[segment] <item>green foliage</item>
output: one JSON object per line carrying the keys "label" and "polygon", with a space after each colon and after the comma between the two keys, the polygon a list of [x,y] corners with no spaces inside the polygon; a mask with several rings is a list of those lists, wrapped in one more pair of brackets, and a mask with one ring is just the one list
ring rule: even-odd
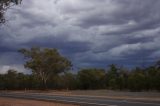
{"label": "green foliage", "polygon": [[80,84],[80,88],[83,89],[99,89],[97,88],[101,89],[99,88],[104,87],[104,83],[105,71],[102,69],[81,69],[83,70],[79,71],[77,77],[78,75],[78,79]]}
{"label": "green foliage", "polygon": [[[73,74],[68,72],[66,72],[62,74],[55,74],[54,77],[50,77],[48,81],[47,85],[49,89],[64,89],[68,90],[73,89],[103,89],[107,88],[111,89],[122,90],[141,91],[146,90],[160,90],[160,70],[156,68],[158,67],[152,66],[145,69],[135,68],[135,69],[131,71],[127,71],[126,69],[120,68],[115,68],[118,70],[116,71],[114,69],[114,75],[110,67],[107,72],[106,70],[100,69],[84,69],[80,70],[77,74]],[[39,78],[34,75],[36,74],[26,75],[22,73],[19,73],[15,70],[11,69],[5,74],[0,74],[0,89],[19,89],[23,90],[28,89],[42,89],[44,86],[41,82]],[[114,76],[115,72],[116,72],[116,76],[115,74]],[[111,76],[113,77],[108,77]]]}
{"label": "green foliage", "polygon": [[117,88],[121,90],[127,89],[127,82],[129,74],[128,73],[126,69],[120,68],[119,72],[118,73],[117,84]]}
{"label": "green foliage", "polygon": [[137,68],[130,70],[122,68],[124,67],[119,67],[113,64],[109,66],[108,70],[91,68],[79,70],[78,73],[73,74],[73,73],[66,71],[69,70],[71,66],[71,62],[60,54],[57,50],[58,49],[54,49],[42,48],[44,49],[36,48],[32,48],[30,49],[21,49],[20,52],[25,56],[26,60],[25,67],[32,70],[32,74],[28,75],[26,75],[22,73],[18,73],[16,70],[12,69],[8,70],[9,71],[5,74],[0,74],[0,89],[13,89],[11,90],[18,89],[44,89],[44,87],[48,87],[48,89],[63,89],[67,90],[80,89],[102,89],[123,90],[137,91],[150,90],[155,90],[160,91],[160,62],[158,62],[154,65],[146,68],[141,69],[143,68],[135,67]]}
{"label": "green foliage", "polygon": [[135,71],[132,72],[134,73],[131,73],[128,79],[128,86],[130,90],[135,91],[139,91],[144,90],[146,85],[146,81],[145,74],[143,72],[135,70]]}
{"label": "green foliage", "polygon": [[[68,72],[64,73],[64,74],[59,76],[59,80],[60,78],[59,82],[60,86],[58,86],[62,89],[69,90],[73,90],[78,88],[78,83],[77,76],[76,75],[69,72]],[[57,78],[57,80],[58,80],[58,79]]]}
{"label": "green foliage", "polygon": [[23,49],[19,50],[27,59],[25,65],[23,65],[27,68],[31,69],[33,74],[35,75],[42,80],[43,83],[45,87],[47,87],[46,84],[48,79],[52,77],[53,76],[66,71],[70,69],[71,65],[72,66],[70,61],[66,58],[60,55],[58,51],[56,50],[58,49],[52,49],[46,48],[42,49],[38,48],[33,48],[29,49]]}
{"label": "green foliage", "polygon": [[108,88],[111,89],[117,89],[118,82],[117,84],[118,76],[118,68],[113,64],[109,66],[109,70],[107,71],[106,78],[106,83]]}
{"label": "green foliage", "polygon": [[149,67],[145,69],[146,75],[147,84],[146,88],[148,89],[152,89],[157,90],[155,89],[160,90],[160,69],[158,68],[156,67],[158,66],[152,66],[150,67]]}
{"label": "green foliage", "polygon": [[31,86],[31,80],[29,80],[30,75],[24,75],[23,73],[19,73],[15,70],[13,69],[9,69],[7,73],[2,75],[1,73],[0,78],[0,89],[6,90],[6,89],[10,90],[10,89],[14,90],[15,88],[15,90],[19,89],[23,89],[31,87],[27,84],[30,84]]}

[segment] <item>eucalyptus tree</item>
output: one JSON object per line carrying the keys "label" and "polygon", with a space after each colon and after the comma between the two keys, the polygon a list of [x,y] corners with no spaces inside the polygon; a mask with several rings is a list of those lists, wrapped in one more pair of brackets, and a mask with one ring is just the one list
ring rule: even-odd
{"label": "eucalyptus tree", "polygon": [[60,54],[57,49],[51,48],[42,48],[44,49],[38,48],[32,48],[30,49],[23,49],[19,50],[26,58],[26,63],[24,65],[26,68],[31,69],[33,74],[37,76],[37,77],[41,79],[42,83],[45,85],[43,85],[46,89],[47,87],[47,81],[52,77],[57,74],[62,73],[70,69],[72,65],[70,61],[65,57]]}

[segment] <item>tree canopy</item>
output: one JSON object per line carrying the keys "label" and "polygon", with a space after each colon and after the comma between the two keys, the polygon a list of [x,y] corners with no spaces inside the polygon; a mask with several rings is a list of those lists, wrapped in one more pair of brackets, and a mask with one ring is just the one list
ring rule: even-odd
{"label": "tree canopy", "polygon": [[32,73],[41,79],[46,86],[46,84],[48,79],[55,75],[66,71],[70,69],[71,67],[72,66],[70,61],[66,58],[61,55],[57,50],[58,49],[43,48],[45,49],[36,48],[32,48],[30,49],[21,49],[20,52],[27,58],[26,61],[25,65],[23,65],[27,68],[32,70]]}
{"label": "tree canopy", "polygon": [[24,66],[27,68],[32,70],[32,74],[25,75],[24,73],[18,73],[18,71],[13,69],[7,70],[9,71],[5,74],[0,74],[0,89],[13,89],[11,90],[20,89],[54,89],[104,89],[119,90],[142,91],[155,90],[160,91],[160,63],[159,61],[152,65],[145,68],[137,67],[136,67],[132,69],[128,69],[114,64],[108,66],[110,67],[106,69],[91,68],[87,68],[79,70],[78,71],[77,73],[72,73],[68,71],[72,66],[71,62],[65,57],[60,54],[57,49],[51,48],[38,48],[32,47],[34,48],[26,49],[20,49],[19,52],[23,54],[26,60]]}
{"label": "tree canopy", "polygon": [[[62,74],[57,74],[53,77],[50,77],[47,84],[48,89],[72,89],[70,90],[77,89],[104,89],[119,90],[142,91],[155,90],[160,91],[160,70],[155,66],[151,66],[144,69],[140,68],[136,68],[131,70],[120,68],[119,67],[115,65],[111,65],[109,69],[105,70],[103,69],[99,69],[91,68],[79,70],[79,72],[74,74],[67,71]],[[17,70],[10,69],[6,74],[0,74],[0,89],[4,90],[7,89],[15,90],[20,89],[44,89],[44,86],[39,79],[40,78],[34,77],[36,76],[35,74],[31,74],[25,75],[24,73],[20,73],[19,74]]]}

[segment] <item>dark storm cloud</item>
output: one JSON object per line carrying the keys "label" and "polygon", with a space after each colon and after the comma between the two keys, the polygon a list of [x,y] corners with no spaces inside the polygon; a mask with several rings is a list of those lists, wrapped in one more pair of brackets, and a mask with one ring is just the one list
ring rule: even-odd
{"label": "dark storm cloud", "polygon": [[8,38],[8,33],[6,33],[1,30],[0,31],[0,54],[6,52],[14,52],[15,50],[16,49],[9,45],[11,44],[6,41],[7,39],[5,38]]}
{"label": "dark storm cloud", "polygon": [[[144,59],[147,65],[151,64],[159,58],[160,58],[160,14],[160,1],[158,0],[100,0],[46,0],[48,1],[40,0],[24,0],[21,6],[10,9],[6,15],[6,16],[9,21],[7,26],[3,26],[0,30],[0,67],[7,67],[14,63],[14,61],[18,56],[17,50],[21,48],[29,48],[33,46],[43,47],[58,48],[61,53],[71,59],[75,67],[105,67],[109,64],[113,63],[123,65],[130,67],[141,65]],[[22,57],[19,57],[15,63],[17,66],[21,65],[24,61]]]}
{"label": "dark storm cloud", "polygon": [[[159,8],[160,2],[157,0],[152,1],[150,0],[142,1],[136,0],[132,1],[126,0],[113,0],[116,4],[118,3],[119,8],[115,10],[114,9],[112,13],[109,13],[106,11],[97,11],[97,8],[93,9],[95,12],[91,14],[90,13],[86,14],[88,16],[85,16],[79,19],[81,27],[89,27],[103,25],[116,25],[120,27],[116,30],[110,31],[103,34],[108,35],[112,34],[112,35],[126,34],[141,30],[153,29],[159,27],[160,25],[160,17]],[[130,23],[128,23],[132,21],[136,23],[134,25],[130,25]],[[105,7],[98,7],[101,8],[103,9]],[[107,28],[106,29],[107,31]]]}
{"label": "dark storm cloud", "polygon": [[6,46],[0,45],[0,52],[4,53],[5,52],[15,52],[16,50],[14,48]]}
{"label": "dark storm cloud", "polygon": [[87,42],[73,41],[67,41],[65,37],[55,37],[50,36],[46,37],[42,37],[36,38],[25,44],[22,45],[26,45],[30,47],[35,46],[41,47],[56,48],[60,50],[63,54],[67,54],[69,55],[82,52],[86,52],[86,51],[90,50],[90,48],[91,44]]}
{"label": "dark storm cloud", "polygon": [[35,13],[37,14],[31,13],[31,12],[19,9],[15,9],[15,11],[13,11],[13,14],[15,14],[15,18],[14,15],[11,19],[11,20],[15,20],[15,19],[18,15],[18,17],[22,17],[20,18],[24,20],[20,21],[22,20],[18,20],[21,22],[17,22],[21,24],[21,26],[26,27],[29,29],[37,27],[37,26],[48,25],[49,22],[50,24],[50,25],[55,26],[56,24],[53,20],[55,19],[51,20],[54,22],[50,22],[51,21],[42,15],[41,17],[41,14]]}

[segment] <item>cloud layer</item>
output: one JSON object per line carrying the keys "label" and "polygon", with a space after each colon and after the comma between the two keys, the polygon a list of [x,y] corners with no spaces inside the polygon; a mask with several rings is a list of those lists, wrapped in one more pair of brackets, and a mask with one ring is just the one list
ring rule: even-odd
{"label": "cloud layer", "polygon": [[144,0],[146,1],[138,0],[71,0],[23,0],[22,5],[14,7],[7,12],[6,17],[8,21],[7,25],[0,27],[0,66],[2,70],[7,69],[3,67],[6,67],[16,65],[21,67],[24,62],[23,57],[16,51],[21,48],[34,46],[58,48],[61,53],[71,59],[75,67],[79,68],[84,67],[105,67],[109,64],[113,63],[131,67],[141,65],[143,60],[147,66],[155,61],[160,58],[160,14],[159,10],[160,0]]}

